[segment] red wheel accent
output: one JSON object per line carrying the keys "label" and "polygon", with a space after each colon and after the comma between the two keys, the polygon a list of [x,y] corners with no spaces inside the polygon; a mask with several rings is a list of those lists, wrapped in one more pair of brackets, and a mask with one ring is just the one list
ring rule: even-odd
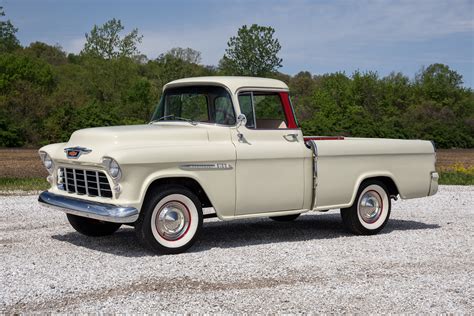
{"label": "red wheel accent", "polygon": [[344,140],[344,137],[342,136],[315,136],[313,137],[304,137],[304,141],[315,140]]}
{"label": "red wheel accent", "polygon": [[[175,242],[178,241],[184,237],[188,232],[191,225],[192,219],[190,212],[188,208],[185,204],[180,201],[174,200],[166,202],[169,203],[174,202],[180,204],[185,208],[189,218],[189,222],[187,227],[184,233],[178,238],[173,240],[174,239],[169,239],[164,236],[161,234],[160,234],[159,230],[157,230],[158,234],[164,239],[171,242]],[[162,209],[161,207],[160,212]]]}

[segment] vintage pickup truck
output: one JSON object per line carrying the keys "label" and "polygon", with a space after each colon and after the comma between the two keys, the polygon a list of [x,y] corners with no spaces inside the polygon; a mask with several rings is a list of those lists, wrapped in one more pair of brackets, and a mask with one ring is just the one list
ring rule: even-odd
{"label": "vintage pickup truck", "polygon": [[177,253],[185,251],[194,243],[201,230],[204,218],[215,216],[222,220],[228,220],[255,217],[268,217],[277,221],[290,221],[307,211],[326,211],[330,209],[340,209],[343,223],[351,233],[368,235],[378,233],[388,221],[391,208],[391,199],[401,198],[408,199],[434,195],[438,188],[438,175],[435,171],[435,146],[431,141],[312,136],[304,137],[294,115],[287,85],[278,80],[246,77],[202,77],[177,80],[165,85],[161,99],[149,124],[143,125],[89,128],[74,132],[68,142],[48,145],[38,151],[49,174],[50,189],[40,194],[39,203],[65,211],[72,227],[81,233],[90,236],[102,236],[112,234],[123,224],[134,225],[138,240],[153,251],[163,253]]}

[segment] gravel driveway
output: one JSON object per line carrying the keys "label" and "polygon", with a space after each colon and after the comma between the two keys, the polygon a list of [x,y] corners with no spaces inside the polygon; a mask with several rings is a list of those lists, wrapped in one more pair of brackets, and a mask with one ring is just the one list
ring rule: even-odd
{"label": "gravel driveway", "polygon": [[338,212],[310,213],[291,223],[279,223],[267,219],[241,220],[232,222],[206,221],[200,241],[187,253],[171,256],[156,256],[142,249],[136,242],[132,228],[124,227],[111,237],[92,238],[79,235],[68,224],[64,214],[41,207],[36,202],[36,196],[0,196],[0,237],[1,263],[0,312],[147,312],[227,312],[270,313],[281,312],[378,313],[449,312],[474,313],[474,187],[441,186],[439,194],[430,198],[394,202],[391,219],[381,234],[374,236],[352,236],[343,231]]}

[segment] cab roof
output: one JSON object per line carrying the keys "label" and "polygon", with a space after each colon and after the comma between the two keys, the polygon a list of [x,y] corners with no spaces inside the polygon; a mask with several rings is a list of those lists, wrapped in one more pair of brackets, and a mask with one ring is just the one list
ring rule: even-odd
{"label": "cab roof", "polygon": [[222,85],[226,87],[233,93],[240,89],[245,88],[266,88],[280,90],[289,90],[287,85],[283,82],[279,80],[266,78],[252,77],[226,76],[209,76],[207,77],[194,77],[175,80],[170,82],[163,87],[163,90],[173,87],[177,87],[193,85]]}

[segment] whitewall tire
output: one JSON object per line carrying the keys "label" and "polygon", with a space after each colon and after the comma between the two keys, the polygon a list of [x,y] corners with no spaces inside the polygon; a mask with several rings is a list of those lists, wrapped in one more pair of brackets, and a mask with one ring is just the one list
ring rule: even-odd
{"label": "whitewall tire", "polygon": [[376,180],[367,180],[362,183],[359,189],[355,200],[352,206],[345,209],[341,209],[341,214],[344,225],[350,232],[359,235],[370,235],[378,233],[386,224],[389,218],[391,209],[391,203],[388,191],[384,183]]}
{"label": "whitewall tire", "polygon": [[135,226],[136,233],[140,242],[153,251],[160,253],[174,254],[186,251],[196,240],[201,230],[203,219],[202,210],[200,202],[196,195],[186,188],[178,186],[171,187],[160,187],[154,193],[150,194],[145,202]]}

